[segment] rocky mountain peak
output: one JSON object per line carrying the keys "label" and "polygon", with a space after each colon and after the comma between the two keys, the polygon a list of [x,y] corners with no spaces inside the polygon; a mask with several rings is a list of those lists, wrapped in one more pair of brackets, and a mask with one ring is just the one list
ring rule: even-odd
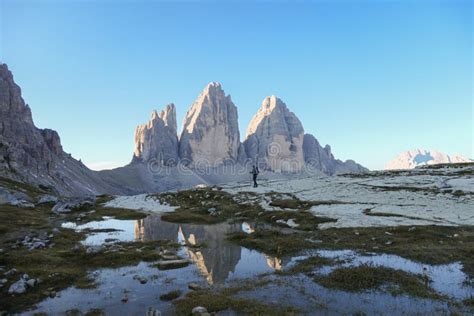
{"label": "rocky mountain peak", "polygon": [[0,64],[0,175],[6,177],[34,184],[40,184],[54,187],[59,193],[64,195],[75,194],[96,194],[107,191],[114,192],[113,188],[104,182],[97,175],[71,156],[63,151],[58,133],[50,129],[39,129],[34,125],[30,108],[22,98],[20,88],[14,81],[13,76],[6,64]]}
{"label": "rocky mountain peak", "polygon": [[322,147],[317,139],[312,134],[305,134],[304,137],[303,147],[305,162],[308,168],[319,171],[325,174],[332,175],[340,173],[359,172],[367,171],[367,169],[351,160],[342,161],[335,158],[331,151],[331,147],[328,145]]}
{"label": "rocky mountain peak", "polygon": [[212,82],[207,85],[190,108],[187,113],[183,123],[183,130],[181,134],[179,153],[181,158],[192,164],[197,165],[216,166],[227,161],[236,161],[239,159],[240,137],[238,125],[238,118],[237,109],[231,99],[230,95],[226,95],[222,87],[219,83]]}
{"label": "rocky mountain peak", "polygon": [[134,161],[142,161],[147,162],[154,159],[166,165],[172,165],[177,163],[178,159],[178,144],[177,131],[176,112],[174,104],[168,104],[163,110],[158,113],[156,110],[152,111],[151,119],[145,124],[137,126],[135,133],[135,140]]}
{"label": "rocky mountain peak", "polygon": [[290,112],[288,108],[284,102],[275,96],[269,96],[264,99],[260,108],[251,121],[248,127],[246,137],[244,144],[247,155],[257,163],[272,171],[297,172],[301,170],[304,165],[303,144],[304,130],[301,123],[294,113]]}
{"label": "rocky mountain peak", "polygon": [[177,127],[176,110],[174,103],[170,103],[159,113],[158,117],[164,122],[165,126],[166,126],[175,131],[177,131]]}

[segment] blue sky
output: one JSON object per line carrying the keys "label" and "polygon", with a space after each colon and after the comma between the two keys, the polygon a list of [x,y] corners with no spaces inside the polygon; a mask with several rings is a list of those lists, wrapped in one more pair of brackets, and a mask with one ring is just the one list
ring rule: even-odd
{"label": "blue sky", "polygon": [[261,2],[239,1],[18,1],[0,0],[0,61],[7,63],[32,110],[36,126],[52,128],[59,131],[65,150],[91,165],[118,165],[128,163],[132,157],[134,128],[149,119],[152,108],[160,109],[171,101],[177,105],[179,126],[188,108],[209,81],[219,81],[238,107],[241,134],[244,138],[248,122],[257,110],[265,96],[274,94],[280,97],[301,120],[307,132],[314,134],[322,144],[330,144],[336,157],[342,159],[353,159],[372,169],[381,168],[399,152],[414,148],[426,148],[473,157],[473,6],[471,1],[267,1]]}

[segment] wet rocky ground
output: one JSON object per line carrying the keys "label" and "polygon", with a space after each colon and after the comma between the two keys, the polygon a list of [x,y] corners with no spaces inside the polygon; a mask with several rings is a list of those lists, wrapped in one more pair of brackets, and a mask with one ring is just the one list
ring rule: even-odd
{"label": "wet rocky ground", "polygon": [[[474,313],[474,227],[470,225],[446,225],[442,223],[418,225],[407,223],[397,226],[337,227],[338,217],[312,212],[313,208],[328,205],[352,205],[348,202],[335,199],[302,199],[293,192],[278,192],[270,189],[270,184],[262,183],[269,188],[262,192],[246,188],[237,191],[218,187],[204,187],[149,196],[155,204],[167,207],[154,212],[110,207],[113,197],[105,196],[88,199],[55,199],[44,189],[0,181],[1,186],[24,193],[18,203],[0,205],[0,314],[22,314],[119,315],[198,314],[215,313],[222,315],[257,314],[467,314]],[[465,190],[459,203],[471,203],[472,195]]]}

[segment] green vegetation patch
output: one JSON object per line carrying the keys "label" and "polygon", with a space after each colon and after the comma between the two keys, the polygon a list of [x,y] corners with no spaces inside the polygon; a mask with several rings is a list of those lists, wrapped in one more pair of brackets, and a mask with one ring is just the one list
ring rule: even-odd
{"label": "green vegetation patch", "polygon": [[309,273],[313,272],[316,268],[321,268],[319,267],[332,265],[336,262],[333,259],[321,257],[322,256],[311,256],[311,257],[301,260],[297,261],[296,264],[282,274],[288,274]]}
{"label": "green vegetation patch", "polygon": [[228,239],[229,240],[247,248],[259,250],[269,255],[282,256],[295,254],[299,252],[303,249],[312,248],[313,245],[309,242],[305,240],[302,234],[294,233],[286,234],[278,231],[268,230],[258,230],[251,234],[241,233],[243,232],[229,234]]}
{"label": "green vegetation patch", "polygon": [[165,301],[171,301],[176,299],[180,297],[182,293],[180,290],[174,290],[172,291],[167,293],[160,296],[160,300]]}
{"label": "green vegetation patch", "polygon": [[431,264],[446,264],[459,261],[463,263],[463,269],[470,277],[474,277],[474,227],[470,226],[455,227],[451,226],[441,226],[433,225],[431,226],[409,226],[387,227],[347,228],[332,228],[316,231],[311,233],[311,239],[319,240],[318,247],[328,249],[351,249],[362,252],[367,252],[388,253],[398,255],[419,262]]}
{"label": "green vegetation patch", "polygon": [[258,301],[250,299],[236,298],[235,295],[242,291],[249,291],[266,285],[269,282],[261,281],[252,282],[253,284],[248,283],[244,285],[216,290],[209,289],[189,292],[186,296],[173,302],[176,308],[176,315],[190,315],[193,308],[197,306],[203,306],[211,313],[216,313],[220,311],[229,310],[244,314],[257,315],[292,315],[297,313],[300,311],[292,307],[285,307],[274,305],[264,304]]}
{"label": "green vegetation patch", "polygon": [[52,189],[42,185],[38,187],[28,184],[3,177],[0,177],[0,187],[3,187],[9,190],[22,192],[29,196],[31,199],[36,200],[42,195],[47,194],[52,194]]}
{"label": "green vegetation patch", "polygon": [[351,292],[358,292],[373,289],[378,289],[385,285],[391,286],[391,293],[395,295],[402,293],[417,297],[437,299],[441,297],[429,286],[429,280],[428,278],[398,270],[384,267],[377,267],[369,265],[363,265],[355,267],[345,267],[336,269],[326,276],[318,276],[314,278],[316,282],[328,288],[334,288]]}
{"label": "green vegetation patch", "polygon": [[[215,190],[208,188],[185,190],[174,193],[166,193],[157,195],[160,201],[179,208],[172,212],[163,214],[161,218],[166,221],[180,223],[213,224],[223,222],[239,214],[238,217],[253,217],[259,212],[263,210],[257,205],[241,205],[234,200],[232,195],[223,191]],[[208,211],[215,208],[215,214],[213,215]]]}
{"label": "green vegetation patch", "polygon": [[[176,250],[180,245],[169,241],[126,242],[108,245],[94,251],[89,251],[79,243],[85,238],[85,233],[69,229],[60,228],[62,215],[54,215],[47,206],[33,209],[25,209],[17,207],[0,205],[0,248],[2,252],[0,256],[0,266],[4,266],[6,271],[15,268],[17,272],[7,277],[8,282],[0,290],[0,310],[6,310],[12,313],[21,312],[48,297],[52,293],[60,291],[72,285],[82,288],[90,288],[95,286],[94,281],[89,278],[89,271],[101,268],[134,265],[142,261],[156,261],[161,259],[160,252],[164,249]],[[12,283],[16,282],[24,272],[32,278],[41,279],[40,283],[23,294],[14,296],[8,294],[8,289]],[[27,235],[45,233],[50,236],[48,245],[54,246],[41,249],[31,250],[16,243]]]}

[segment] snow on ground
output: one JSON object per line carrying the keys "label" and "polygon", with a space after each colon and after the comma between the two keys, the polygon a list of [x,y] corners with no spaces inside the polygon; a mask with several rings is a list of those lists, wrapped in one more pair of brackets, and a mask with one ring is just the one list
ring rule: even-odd
{"label": "snow on ground", "polygon": [[[397,175],[388,173],[356,177],[346,176],[324,177],[311,177],[280,181],[262,181],[260,186],[255,189],[248,184],[228,185],[223,187],[225,191],[234,194],[245,192],[253,192],[262,194],[270,192],[292,193],[298,198],[305,201],[337,201],[341,202],[328,205],[313,206],[310,211],[316,215],[334,218],[339,221],[321,224],[320,228],[337,227],[399,226],[404,225],[474,225],[474,190],[474,181],[473,177],[461,176],[454,173],[445,172],[441,175],[435,172],[431,175],[428,173],[420,174],[416,170],[414,173]],[[457,190],[461,190],[467,194],[461,196],[456,196],[450,193]],[[262,197],[262,206],[268,205],[268,196]]]}
{"label": "snow on ground", "polygon": [[177,208],[166,204],[161,204],[159,200],[156,198],[147,194],[139,194],[141,195],[127,196],[117,196],[112,200],[104,204],[105,207],[118,208],[122,208],[160,213],[167,212],[172,212]]}

